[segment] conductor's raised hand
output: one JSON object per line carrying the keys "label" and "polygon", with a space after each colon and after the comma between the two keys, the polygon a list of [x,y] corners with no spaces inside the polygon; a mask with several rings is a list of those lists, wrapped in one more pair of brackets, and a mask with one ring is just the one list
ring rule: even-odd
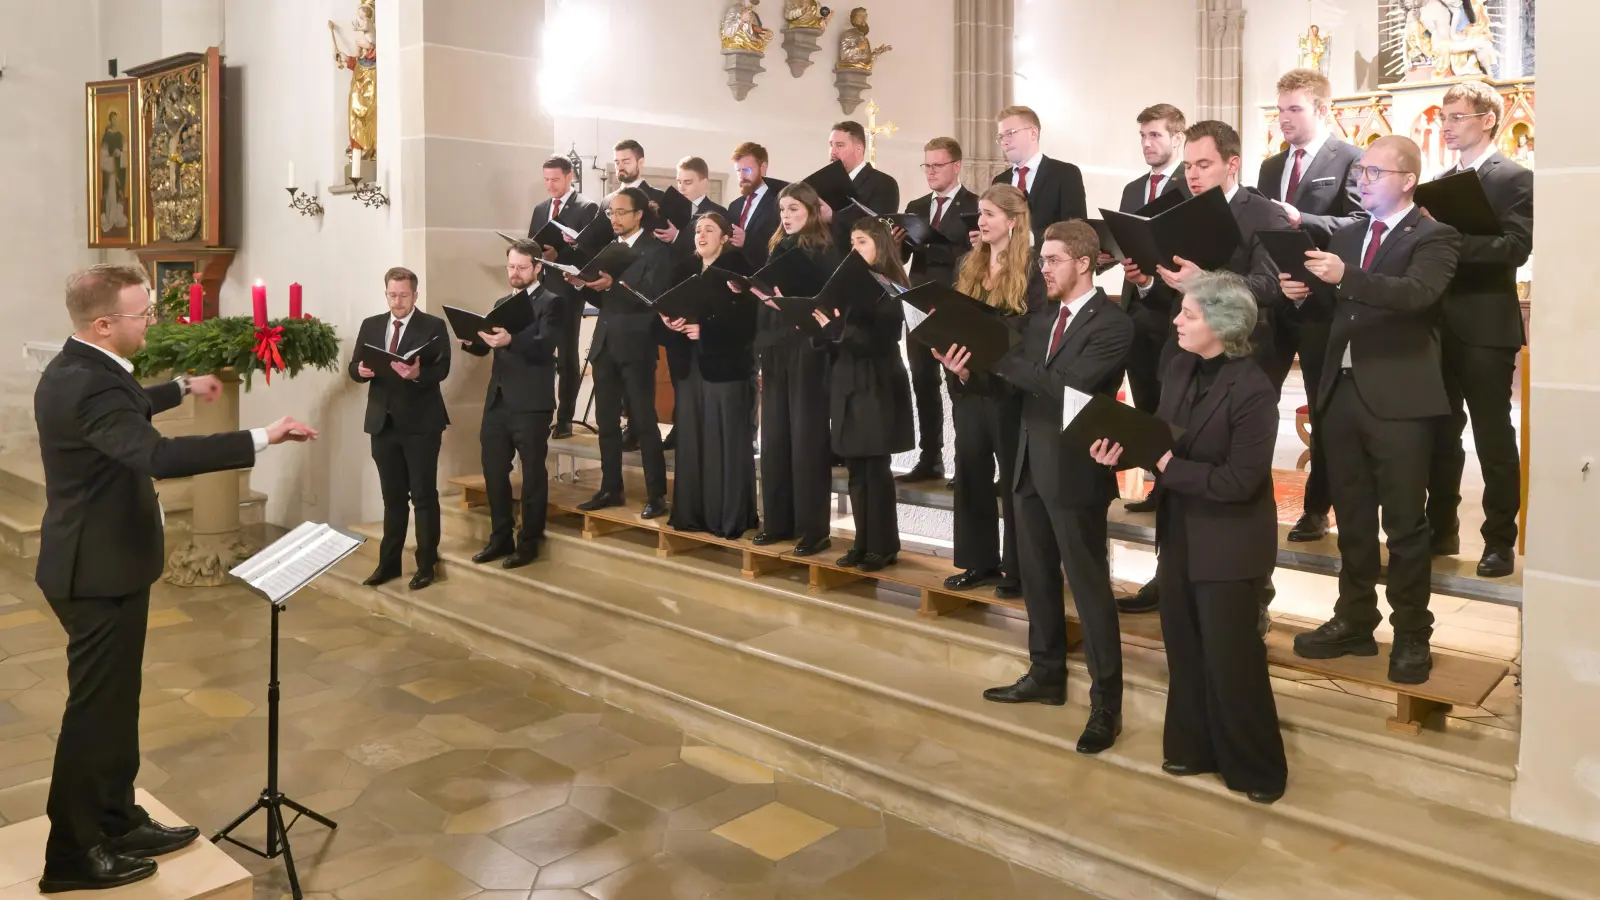
{"label": "conductor's raised hand", "polygon": [[499,349],[507,346],[511,343],[512,337],[504,328],[497,327],[489,332],[478,332],[478,335],[483,342],[492,348]]}
{"label": "conductor's raised hand", "polygon": [[189,393],[199,399],[208,402],[214,401],[220,396],[222,389],[221,381],[214,375],[192,376],[188,381]]}
{"label": "conductor's raised hand", "polygon": [[317,431],[309,426],[291,417],[283,417],[267,427],[266,431],[269,445],[274,445],[286,442],[304,442],[316,439],[318,435]]}
{"label": "conductor's raised hand", "polygon": [[1107,439],[1099,439],[1092,444],[1089,450],[1091,457],[1099,464],[1110,467],[1115,467],[1120,459],[1124,448],[1118,443],[1112,442]]}
{"label": "conductor's raised hand", "polygon": [[422,364],[421,358],[418,358],[409,363],[398,361],[391,361],[390,366],[402,379],[409,380],[415,380],[419,377]]}

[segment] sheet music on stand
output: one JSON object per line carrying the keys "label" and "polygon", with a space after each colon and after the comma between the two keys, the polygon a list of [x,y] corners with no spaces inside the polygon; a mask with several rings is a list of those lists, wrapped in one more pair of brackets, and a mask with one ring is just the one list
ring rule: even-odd
{"label": "sheet music on stand", "polygon": [[326,524],[304,522],[229,572],[263,593],[275,605],[281,605],[289,597],[348,556],[364,543],[366,539],[345,534]]}

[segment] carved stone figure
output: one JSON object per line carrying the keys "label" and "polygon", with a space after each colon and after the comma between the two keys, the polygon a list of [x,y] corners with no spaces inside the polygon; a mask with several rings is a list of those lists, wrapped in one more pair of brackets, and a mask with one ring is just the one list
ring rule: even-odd
{"label": "carved stone figure", "polygon": [[841,34],[839,41],[839,59],[835,69],[853,69],[870,72],[877,57],[893,49],[891,45],[885,44],[873,48],[869,39],[868,10],[864,7],[855,7],[850,14],[850,27]]}
{"label": "carved stone figure", "polygon": [[793,28],[810,28],[825,29],[831,19],[832,11],[815,0],[785,0],[784,16],[786,29]]}
{"label": "carved stone figure", "polygon": [[720,34],[723,51],[747,51],[757,53],[764,53],[767,45],[775,34],[772,30],[763,27],[759,15],[753,8],[759,4],[759,0],[742,0],[727,7],[721,20]]}
{"label": "carved stone figure", "polygon": [[351,24],[354,34],[354,52],[346,52],[340,45],[338,29],[333,21],[328,22],[334,46],[336,66],[351,71],[351,80],[348,98],[348,121],[349,143],[347,149],[359,149],[363,158],[376,159],[377,121],[376,83],[377,67],[375,37],[374,0],[362,0],[356,19]]}

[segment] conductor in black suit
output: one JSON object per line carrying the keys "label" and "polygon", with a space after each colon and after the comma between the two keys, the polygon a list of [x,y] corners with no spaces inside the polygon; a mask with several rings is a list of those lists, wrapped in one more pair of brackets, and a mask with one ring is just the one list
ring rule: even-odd
{"label": "conductor in black suit", "polygon": [[[1324,284],[1336,286],[1328,359],[1318,394],[1342,561],[1338,598],[1332,620],[1295,638],[1295,654],[1309,658],[1376,655],[1373,631],[1381,620],[1375,589],[1381,566],[1378,533],[1380,515],[1389,553],[1386,590],[1394,633],[1388,679],[1410,685],[1428,680],[1433,617],[1429,609],[1431,563],[1425,501],[1434,433],[1449,410],[1436,328],[1437,308],[1457,267],[1459,233],[1425,216],[1411,197],[1422,172],[1421,151],[1408,137],[1385,136],[1370,145],[1359,162],[1361,197],[1372,219],[1347,226],[1334,234],[1329,251],[1309,251],[1307,269]],[[1284,278],[1289,297],[1305,296],[1308,288]]]}
{"label": "conductor in black suit", "polygon": [[617,279],[603,272],[595,281],[581,283],[576,275],[567,275],[568,282],[584,287],[583,296],[600,310],[590,346],[602,467],[602,484],[594,496],[578,508],[588,511],[625,504],[622,466],[623,443],[620,420],[625,405],[630,414],[630,425],[639,442],[648,496],[640,515],[647,520],[667,514],[665,463],[655,410],[655,375],[658,356],[656,324],[660,317],[634,293],[655,300],[670,286],[672,263],[670,248],[641,229],[649,201],[643,190],[629,187],[616,192],[610,199],[611,222],[617,241],[633,248],[637,257]]}
{"label": "conductor in black suit", "polygon": [[443,433],[449,422],[440,386],[450,372],[451,346],[444,320],[416,309],[418,277],[409,269],[395,266],[385,273],[384,285],[389,312],[364,319],[358,331],[357,344],[381,347],[398,356],[415,353],[410,363],[390,362],[391,372],[375,372],[353,357],[347,369],[353,382],[369,384],[364,429],[371,437],[371,453],[379,475],[385,517],[378,566],[364,583],[373,587],[399,577],[409,518],[414,513],[417,527],[416,572],[410,582],[411,590],[423,589],[434,582],[440,534],[440,512],[437,485],[437,467]]}
{"label": "conductor in black suit", "polygon": [[768,260],[772,235],[779,227],[778,194],[789,182],[767,178],[768,152],[761,144],[746,142],[739,145],[732,154],[741,194],[729,204],[728,211],[734,230],[731,244],[745,255],[752,272],[761,269]]}
{"label": "conductor in black suit", "polygon": [[[655,325],[658,341],[665,349],[675,398],[674,409],[674,428],[663,440],[663,449],[675,449],[677,435],[676,426],[678,398],[682,396],[685,384],[691,373],[694,344],[686,335],[667,327],[659,321]],[[677,165],[676,188],[692,204],[691,223],[703,213],[716,213],[726,219],[727,210],[706,197],[709,186],[709,166],[700,157],[684,157]],[[651,232],[654,237],[671,248],[675,269],[699,269],[699,259],[695,251],[695,230],[692,225],[681,230],[662,218],[660,227]],[[679,279],[673,278],[671,283],[675,284]]]}
{"label": "conductor in black suit", "polygon": [[1460,154],[1460,163],[1446,175],[1474,169],[1504,234],[1492,236],[1462,235],[1459,266],[1442,305],[1443,372],[1451,407],[1450,420],[1438,430],[1429,482],[1428,516],[1435,555],[1452,555],[1460,551],[1458,510],[1465,459],[1462,437],[1470,413],[1474,445],[1484,480],[1482,537],[1485,545],[1476,573],[1483,577],[1503,577],[1513,573],[1521,496],[1520,448],[1512,419],[1511,401],[1517,358],[1525,339],[1517,290],[1517,269],[1528,261],[1532,246],[1534,174],[1497,151],[1493,139],[1502,125],[1503,104],[1497,91],[1482,82],[1464,82],[1448,89],[1442,105],[1444,145]]}
{"label": "conductor in black suit", "polygon": [[[829,161],[839,161],[848,172],[856,199],[863,205],[881,215],[891,214],[900,208],[898,182],[893,177],[875,168],[867,159],[866,131],[861,124],[852,120],[845,120],[834,124],[829,136]],[[824,219],[830,222],[836,248],[849,246],[852,227],[856,220],[866,215],[858,206],[852,205],[845,209],[833,210],[824,200],[822,207]]]}
{"label": "conductor in black suit", "polygon": [[[1088,218],[1082,173],[1077,166],[1045,156],[1040,149],[1040,120],[1033,110],[1025,106],[1011,106],[1000,111],[997,123],[997,141],[1011,167],[994,178],[993,184],[1009,184],[1022,190],[1028,201],[1036,246],[1042,244],[1044,232],[1049,225],[1057,221]],[[968,238],[976,241],[975,231]]]}
{"label": "conductor in black suit", "polygon": [[134,782],[140,766],[138,732],[142,662],[151,586],[161,575],[165,561],[163,517],[152,481],[248,467],[268,444],[313,439],[317,432],[287,417],[263,429],[167,439],[151,423],[151,416],[177,406],[188,393],[210,402],[221,394],[221,383],[213,376],[185,377],[146,388],[133,378],[131,358],[144,344],[146,328],[156,316],[143,270],[134,267],[96,266],[69,278],[65,303],[75,331],[40,377],[33,400],[47,495],[35,580],[65,631],[69,692],[57,742],[47,804],[50,828],[40,892],[111,888],[148,878],[157,870],[152,858],[184,848],[200,834],[192,825],[168,829],[134,803]]}
{"label": "conductor in black suit", "polygon": [[[503,559],[502,566],[508,569],[527,565],[536,559],[543,539],[548,491],[546,460],[551,416],[557,405],[555,355],[561,339],[567,306],[551,292],[539,287],[540,261],[538,245],[521,241],[507,249],[506,270],[512,293],[496,301],[494,307],[510,302],[526,302],[532,306],[532,324],[513,335],[502,328],[477,334],[481,343],[463,339],[462,348],[475,356],[493,355],[492,371],[487,390],[480,433],[481,459],[491,518],[491,534],[485,547],[472,558],[480,564]],[[513,538],[514,521],[510,477],[515,456],[522,460],[521,531]]]}
{"label": "conductor in black suit", "polygon": [[[1333,232],[1366,217],[1357,192],[1354,168],[1362,150],[1329,134],[1326,126],[1332,89],[1326,76],[1312,69],[1294,69],[1282,76],[1277,83],[1279,124],[1289,148],[1265,160],[1260,170],[1257,189],[1284,209],[1291,225],[1308,233],[1319,249],[1327,249]],[[1303,498],[1303,514],[1287,536],[1291,542],[1317,541],[1328,533],[1330,500],[1326,464],[1318,426],[1318,388],[1323,370],[1332,310],[1328,297],[1318,292],[1300,304],[1284,304],[1274,337],[1274,358],[1268,361],[1268,373],[1278,385],[1285,380],[1298,354],[1311,416],[1311,466]]]}
{"label": "conductor in black suit", "polygon": [[[936,137],[925,144],[923,170],[930,192],[908,202],[904,211],[927,221],[952,243],[910,248],[909,277],[912,287],[931,282],[954,286],[958,261],[968,248],[967,230],[960,216],[978,213],[978,196],[960,184],[963,154],[960,144],[951,137]],[[907,353],[915,402],[920,456],[913,468],[895,479],[903,483],[943,480],[944,401],[940,389],[941,365],[919,347]]]}
{"label": "conductor in black suit", "polygon": [[[1030,317],[1021,342],[999,361],[993,372],[1024,391],[1023,425],[1013,483],[1023,592],[1028,614],[1030,669],[1017,683],[984,691],[985,698],[995,702],[1065,704],[1067,636],[1063,596],[1063,568],[1083,626],[1085,655],[1091,678],[1091,711],[1076,750],[1095,754],[1112,746],[1121,730],[1122,672],[1118,615],[1111,587],[1107,540],[1107,512],[1117,490],[1114,474],[1062,438],[1065,389],[1114,396],[1122,383],[1134,329],[1131,319],[1093,283],[1093,268],[1100,251],[1097,233],[1086,222],[1060,222],[1047,228],[1040,256],[1049,303]],[[940,360],[959,377],[969,378],[965,348],[952,348]]]}
{"label": "conductor in black suit", "polygon": [[[551,437],[558,439],[570,438],[581,381],[582,362],[579,349],[584,304],[577,290],[561,278],[553,275],[544,279],[543,287],[560,299],[562,330],[558,336],[556,361],[559,378],[559,398]],[[600,214],[600,207],[577,192],[574,185],[576,174],[570,161],[565,157],[553,156],[543,163],[543,179],[548,198],[536,206],[530,223],[528,237],[532,238],[552,219],[575,231],[581,231]],[[560,247],[546,245],[541,248],[541,258],[546,261],[557,261]]]}

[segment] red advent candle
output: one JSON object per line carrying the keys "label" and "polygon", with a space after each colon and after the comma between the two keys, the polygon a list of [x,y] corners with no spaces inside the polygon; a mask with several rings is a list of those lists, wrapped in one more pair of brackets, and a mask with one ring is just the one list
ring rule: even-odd
{"label": "red advent candle", "polygon": [[195,282],[189,286],[189,320],[192,325],[200,322],[203,316],[204,295],[202,284]]}
{"label": "red advent candle", "polygon": [[266,290],[263,282],[259,279],[253,287],[252,292],[254,323],[256,327],[265,327],[267,323],[267,307]]}
{"label": "red advent candle", "polygon": [[302,318],[302,286],[298,283],[292,283],[289,287],[289,317],[292,319],[298,319]]}

